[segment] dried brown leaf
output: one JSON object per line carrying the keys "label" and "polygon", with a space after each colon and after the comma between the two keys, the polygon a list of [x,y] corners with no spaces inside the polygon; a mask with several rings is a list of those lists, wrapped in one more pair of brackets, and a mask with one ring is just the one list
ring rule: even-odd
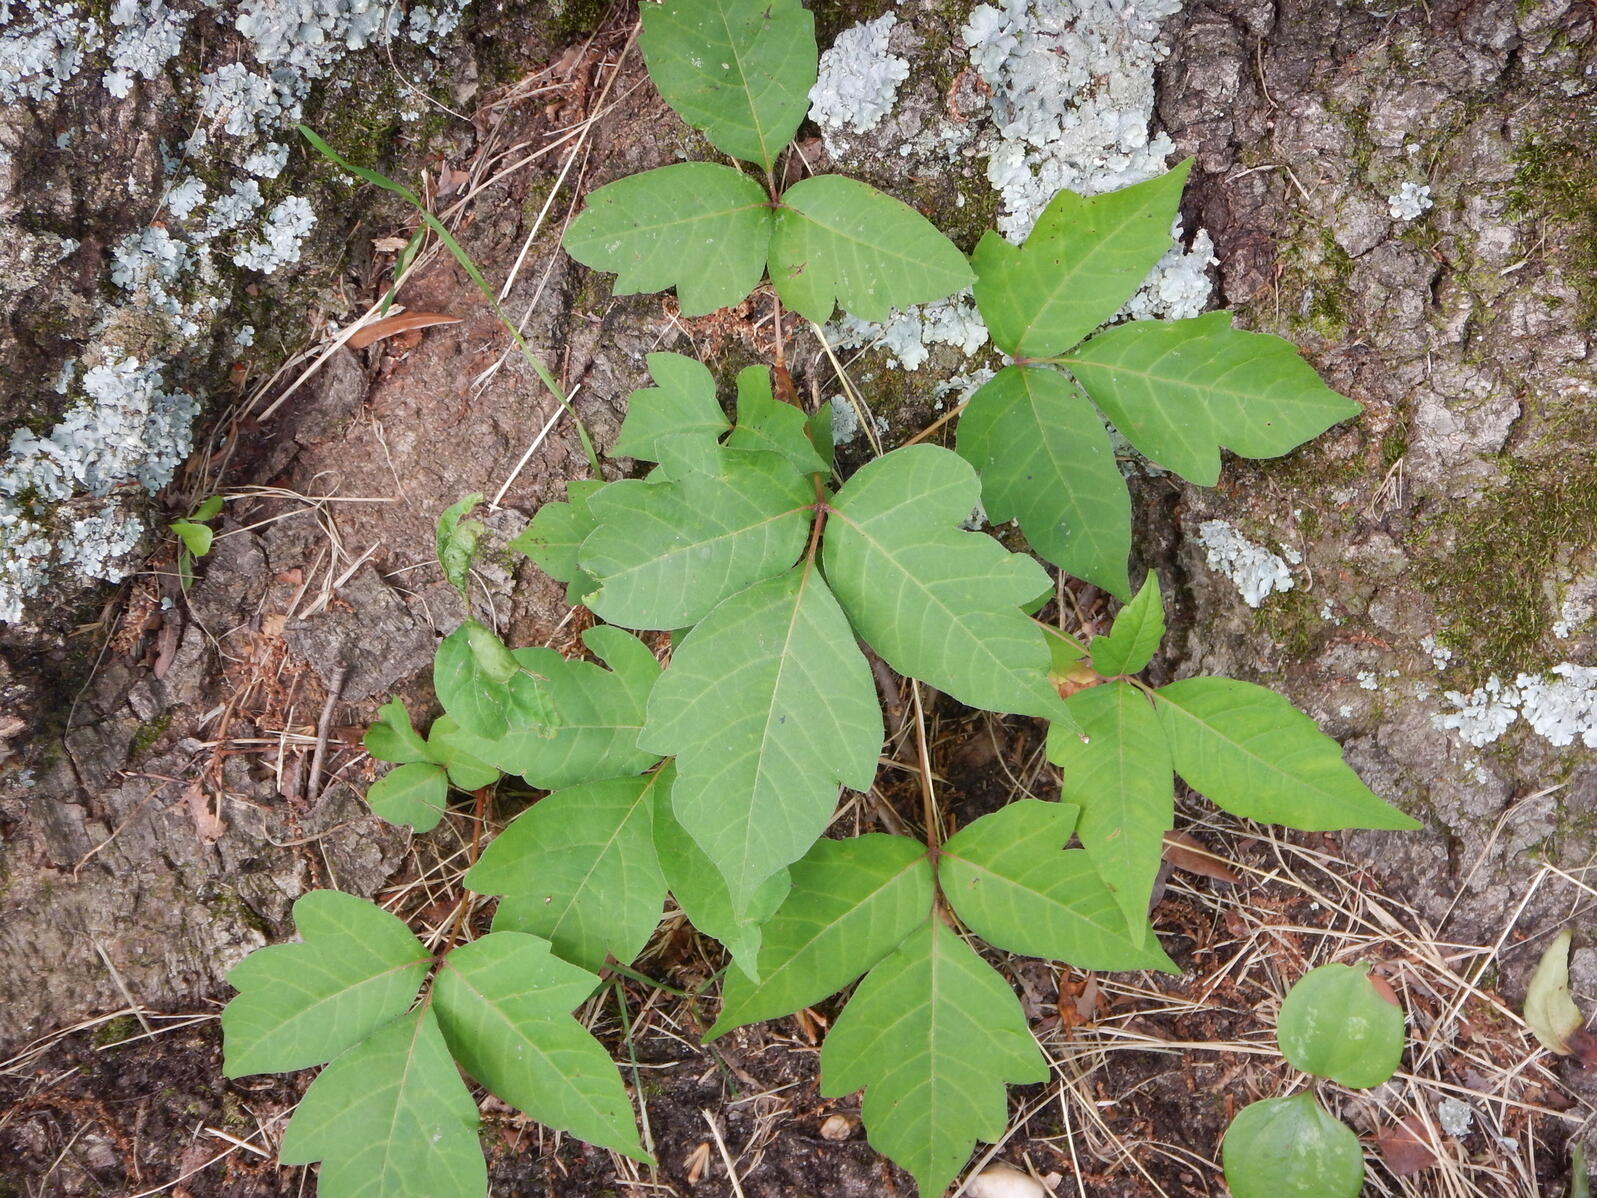
{"label": "dried brown leaf", "polygon": [[1380,1128],[1375,1135],[1376,1144],[1387,1167],[1395,1176],[1404,1177],[1412,1175],[1439,1163],[1439,1158],[1429,1143],[1429,1136],[1420,1118],[1414,1114],[1401,1119],[1397,1124]]}
{"label": "dried brown leaf", "polygon": [[1176,868],[1229,885],[1238,885],[1240,877],[1215,856],[1210,849],[1194,836],[1184,831],[1166,831],[1164,838],[1164,859]]}
{"label": "dried brown leaf", "polygon": [[352,349],[364,348],[380,340],[403,333],[437,325],[459,323],[462,318],[440,313],[409,312],[383,318],[362,327],[349,337],[346,344]]}

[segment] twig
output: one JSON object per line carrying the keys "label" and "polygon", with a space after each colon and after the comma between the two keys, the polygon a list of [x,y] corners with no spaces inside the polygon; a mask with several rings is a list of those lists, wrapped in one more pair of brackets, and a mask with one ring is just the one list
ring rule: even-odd
{"label": "twig", "polygon": [[340,665],[330,683],[327,696],[318,724],[316,745],[313,753],[309,778],[306,790],[306,804],[314,804],[319,798],[325,752],[330,733],[334,709],[339,699],[348,671],[347,665]]}

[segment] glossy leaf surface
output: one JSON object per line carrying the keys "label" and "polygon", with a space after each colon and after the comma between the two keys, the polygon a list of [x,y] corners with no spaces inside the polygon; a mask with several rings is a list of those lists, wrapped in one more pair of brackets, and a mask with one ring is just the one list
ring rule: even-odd
{"label": "glossy leaf surface", "polygon": [[1134,941],[1143,943],[1147,927],[1148,902],[1162,861],[1165,834],[1174,824],[1174,782],[1169,752],[1161,724],[1148,699],[1130,685],[1117,681],[1079,691],[1067,701],[1081,731],[1051,731],[1046,746],[1049,759],[1062,767],[1061,801],[1080,807],[1076,831],[1103,884],[1112,892]]}
{"label": "glossy leaf surface", "polygon": [[1238,1114],[1227,1131],[1222,1148],[1225,1177],[1233,1198],[1356,1198],[1362,1188],[1364,1174],[1363,1155],[1357,1136],[1344,1124],[1324,1111],[1307,1091],[1291,1097],[1254,1102]]}
{"label": "glossy leaf surface", "polygon": [[1400,1065],[1405,1036],[1403,1010],[1377,989],[1370,979],[1368,966],[1353,966],[1331,963],[1317,967],[1298,980],[1284,998],[1277,1021],[1277,1042],[1285,1059],[1296,1068],[1353,1088],[1370,1088],[1388,1080]]}
{"label": "glossy leaf surface", "polygon": [[1104,885],[1084,850],[1061,851],[1075,824],[1077,809],[1071,805],[1026,799],[1011,804],[964,827],[944,845],[937,870],[943,891],[962,921],[989,943],[1019,954],[1064,961],[1083,969],[1120,970],[1154,968],[1178,972],[1155,940],[1148,936],[1144,944],[1131,931],[1113,893]]}
{"label": "glossy leaf surface", "polygon": [[1359,405],[1331,390],[1291,343],[1275,336],[1235,330],[1229,312],[1217,312],[1185,320],[1130,322],[1101,333],[1061,359],[1128,440],[1152,461],[1199,485],[1212,486],[1219,478],[1221,446],[1249,458],[1277,457],[1360,412]]}
{"label": "glossy leaf surface", "polygon": [[779,455],[721,448],[716,473],[691,473],[669,482],[629,480],[611,484],[588,501],[599,526],[580,547],[579,562],[601,585],[588,599],[589,606],[607,621],[638,629],[679,629],[695,624],[720,602],[758,581],[787,571],[805,547],[814,497],[810,482]]}
{"label": "glossy leaf surface", "polygon": [[770,277],[779,297],[790,308],[817,324],[830,320],[836,306],[863,320],[883,321],[891,309],[945,298],[969,285],[973,276],[964,255],[924,217],[902,202],[859,181],[834,174],[805,178],[782,194],[770,246]]}
{"label": "glossy leaf surface", "polygon": [[627,965],[637,956],[658,924],[667,888],[656,857],[653,831],[654,807],[659,791],[670,789],[666,770],[658,774],[585,783],[549,795],[512,821],[491,843],[465,877],[464,885],[481,894],[505,895],[494,916],[494,929],[526,933],[548,940],[559,957],[596,973],[610,956]]}
{"label": "glossy leaf surface", "polygon": [[496,932],[449,952],[435,984],[434,1003],[445,1040],[464,1068],[496,1095],[539,1122],[641,1160],[647,1160],[639,1141],[633,1109],[610,1054],[571,1014],[599,985],[598,977],[551,954],[547,941],[517,932]]}
{"label": "glossy leaf surface", "polygon": [[813,18],[796,0],[667,0],[642,8],[643,29],[639,42],[652,81],[666,100],[686,122],[701,130],[715,146],[732,156],[770,169],[778,154],[794,136],[809,107],[808,93],[816,82],[818,57]]}
{"label": "glossy leaf surface", "polygon": [[1040,215],[1025,242],[1017,248],[992,230],[984,234],[973,256],[975,297],[995,345],[1008,354],[1036,358],[1066,351],[1116,314],[1172,244],[1171,232],[1190,167],[1190,159],[1169,172],[1130,187],[1086,198],[1066,189],[1059,192]]}
{"label": "glossy leaf surface", "polygon": [[483,1198],[487,1188],[485,1161],[477,1139],[478,1108],[457,1070],[429,1006],[391,1020],[322,1071],[307,1090],[285,1132],[278,1157],[282,1164],[322,1163],[317,1185],[318,1198],[414,1198],[419,1193],[435,1198]]}

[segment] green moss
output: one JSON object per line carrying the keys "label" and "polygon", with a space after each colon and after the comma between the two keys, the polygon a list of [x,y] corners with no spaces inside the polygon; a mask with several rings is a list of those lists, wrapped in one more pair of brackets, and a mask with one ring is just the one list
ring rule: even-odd
{"label": "green moss", "polygon": [[1302,658],[1308,656],[1324,623],[1318,616],[1312,596],[1305,590],[1295,588],[1284,592],[1277,592],[1266,598],[1253,613],[1253,623],[1258,631],[1293,657]]}
{"label": "green moss", "polygon": [[1566,279],[1578,291],[1584,320],[1597,319],[1597,164],[1583,139],[1568,138],[1549,131],[1531,136],[1516,152],[1516,171],[1508,193],[1508,215],[1518,218],[1531,218],[1563,228],[1564,235],[1546,238],[1549,256],[1558,262]]}
{"label": "green moss", "polygon": [[165,713],[140,725],[133,738],[130,747],[130,760],[137,761],[142,758],[169,728],[172,718],[170,713]]}
{"label": "green moss", "polygon": [[1452,551],[1438,557],[1420,559],[1421,588],[1434,595],[1443,624],[1437,640],[1454,650],[1479,679],[1493,673],[1505,676],[1541,665],[1539,649],[1549,633],[1554,614],[1547,583],[1567,552],[1597,547],[1597,457],[1588,450],[1544,464],[1528,465],[1510,460],[1505,462],[1506,483],[1482,504],[1423,526],[1411,538],[1411,550],[1421,554],[1443,532],[1452,532]]}
{"label": "green moss", "polygon": [[94,1045],[101,1048],[128,1040],[139,1033],[140,1026],[132,1015],[122,1015],[107,1021],[95,1029],[92,1038]]}

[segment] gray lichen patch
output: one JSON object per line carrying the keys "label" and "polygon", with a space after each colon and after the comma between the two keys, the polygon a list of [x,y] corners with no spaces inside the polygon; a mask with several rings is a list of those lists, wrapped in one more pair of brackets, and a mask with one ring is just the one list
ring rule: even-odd
{"label": "gray lichen patch", "polygon": [[56,619],[69,617],[64,597],[80,592],[84,580],[118,580],[131,568],[148,522],[149,496],[167,483],[191,449],[194,423],[218,374],[243,343],[225,324],[245,289],[298,262],[317,222],[312,189],[298,190],[287,174],[296,120],[313,112],[352,113],[342,95],[358,85],[387,99],[386,125],[420,113],[426,97],[412,85],[371,88],[367,76],[387,74],[389,52],[425,67],[429,46],[446,53],[468,0],[396,6],[383,0],[241,0],[223,4],[160,0],[118,0],[107,6],[61,0],[0,0],[0,208],[5,226],[0,314],[11,328],[0,358],[14,382],[0,402],[0,433],[8,440],[0,471],[0,624],[17,629],[33,619],[28,600],[49,590]]}

